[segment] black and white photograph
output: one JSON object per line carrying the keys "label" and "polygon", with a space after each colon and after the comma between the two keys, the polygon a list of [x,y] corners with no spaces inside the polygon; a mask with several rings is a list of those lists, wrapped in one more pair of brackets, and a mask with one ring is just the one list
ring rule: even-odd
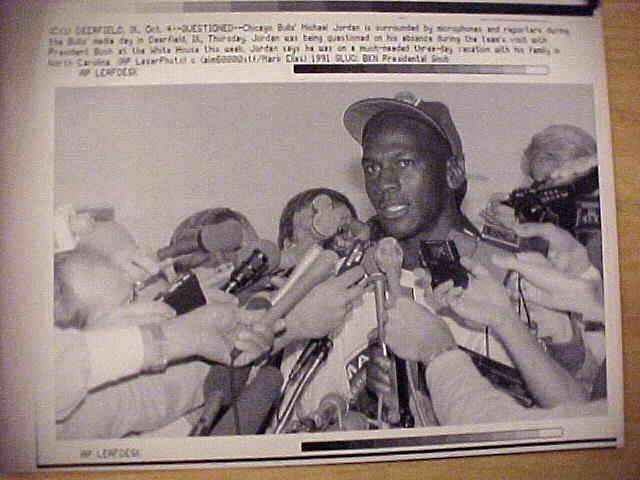
{"label": "black and white photograph", "polygon": [[[55,437],[58,441],[153,437],[264,435],[306,434],[305,439],[324,440],[323,433],[361,431],[364,438],[378,430],[439,432],[441,427],[603,417],[608,415],[602,243],[600,210],[594,97],[591,85],[483,83],[296,83],[170,85],[56,89],[55,103],[54,227]],[[523,439],[516,435],[468,434],[467,442]]]}

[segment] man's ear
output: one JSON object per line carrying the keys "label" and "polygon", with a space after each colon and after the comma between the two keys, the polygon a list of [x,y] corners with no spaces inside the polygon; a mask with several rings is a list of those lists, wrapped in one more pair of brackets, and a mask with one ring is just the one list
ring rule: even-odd
{"label": "man's ear", "polygon": [[465,172],[459,160],[456,156],[452,156],[447,160],[446,169],[446,175],[448,187],[453,190],[458,189],[463,183],[465,179]]}

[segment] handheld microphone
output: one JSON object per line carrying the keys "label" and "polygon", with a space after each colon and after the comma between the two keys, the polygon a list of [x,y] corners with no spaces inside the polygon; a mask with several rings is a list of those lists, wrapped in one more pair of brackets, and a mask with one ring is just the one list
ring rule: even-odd
{"label": "handheld microphone", "polygon": [[[376,311],[377,315],[378,337],[369,347],[372,352],[380,348],[381,354],[388,357],[393,361],[389,372],[392,392],[385,402],[387,406],[387,420],[393,424],[399,424],[406,427],[412,426],[413,422],[409,407],[409,394],[406,376],[406,362],[388,351],[387,347],[383,340],[384,325],[388,319],[386,310],[393,307],[401,294],[401,287],[400,280],[403,258],[403,251],[396,239],[391,237],[385,237],[379,241],[375,248],[374,256],[375,262],[386,278],[377,278],[379,274],[371,277],[374,278]],[[378,410],[380,416],[382,409],[382,400],[380,397]]]}
{"label": "handheld microphone", "polygon": [[259,240],[255,245],[250,255],[232,272],[229,280],[223,289],[225,292],[235,294],[253,284],[261,277],[270,271],[277,269],[280,263],[280,253],[277,247],[272,242],[265,240]]}
{"label": "handheld microphone", "polygon": [[267,311],[264,318],[264,322],[269,325],[274,323],[279,319],[286,316],[295,306],[299,302],[315,287],[329,278],[334,274],[335,266],[339,258],[335,252],[327,250],[322,250],[314,261],[309,265],[304,267],[303,271],[296,272],[294,269],[295,277],[293,275],[282,288],[283,293],[274,297],[272,308]]}
{"label": "handheld microphone", "polygon": [[403,259],[403,252],[401,246],[395,238],[391,237],[385,237],[378,242],[375,248],[374,255],[376,263],[380,269],[386,276],[387,292],[388,296],[387,303],[387,307],[392,308],[401,293],[400,279]]}
{"label": "handheld microphone", "polygon": [[[272,306],[267,311],[261,321],[265,326],[272,326],[277,320],[286,316],[300,300],[316,286],[326,280],[333,275],[338,256],[335,252],[324,250],[314,246],[296,267],[289,278],[271,302]],[[234,347],[230,353],[232,365],[242,352]]]}
{"label": "handheld microphone", "polygon": [[187,229],[182,235],[180,239],[169,245],[158,250],[157,254],[158,260],[199,252],[233,251],[238,249],[242,246],[243,236],[243,228],[241,224],[234,220],[228,220],[220,223],[204,225],[200,227]]}
{"label": "handheld microphone", "polygon": [[[244,434],[257,434],[263,425],[274,403],[280,397],[280,389],[283,382],[283,377],[279,369],[271,366],[264,366],[259,371],[254,380],[240,394],[233,408],[229,409],[211,431],[210,436]],[[239,431],[236,431],[236,425],[235,412],[238,416]]]}

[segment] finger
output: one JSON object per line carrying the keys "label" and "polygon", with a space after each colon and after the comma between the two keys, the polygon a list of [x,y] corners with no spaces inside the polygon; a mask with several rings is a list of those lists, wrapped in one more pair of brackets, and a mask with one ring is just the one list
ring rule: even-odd
{"label": "finger", "polygon": [[238,305],[239,302],[237,297],[231,294],[218,289],[211,289],[207,293],[207,299],[208,303],[230,304],[234,305]]}
{"label": "finger", "polygon": [[426,269],[419,267],[417,268],[415,268],[412,273],[416,278],[416,280],[420,280],[425,278],[427,273]]}
{"label": "finger", "polygon": [[174,259],[170,258],[167,260],[174,260],[174,266],[187,269],[193,268],[203,264],[209,259],[209,252],[195,252],[193,253],[179,256]]}
{"label": "finger", "polygon": [[362,266],[357,266],[352,268],[340,275],[330,280],[335,287],[345,289],[355,284],[364,276],[365,272]]}
{"label": "finger", "polygon": [[153,259],[150,255],[143,251],[138,251],[134,252],[130,260],[131,263],[135,266],[142,269],[148,273],[152,274],[159,272],[159,266],[158,262]]}
{"label": "finger", "polygon": [[353,303],[361,298],[365,291],[365,287],[358,284],[358,285],[354,286],[350,288],[344,292],[346,303]]}
{"label": "finger", "polygon": [[260,338],[256,336],[254,337],[245,335],[245,336],[237,338],[234,342],[234,347],[242,352],[254,352],[258,355],[270,349],[271,344],[263,342]]}
{"label": "finger", "polygon": [[391,386],[389,380],[385,381],[384,380],[372,379],[367,378],[367,387],[371,390],[379,395],[387,395],[391,393]]}
{"label": "finger", "polygon": [[460,260],[461,265],[475,276],[478,277],[485,277],[489,276],[489,272],[484,266],[468,257],[461,257]]}
{"label": "finger", "polygon": [[238,333],[234,342],[234,347],[242,351],[252,351],[261,353],[267,350],[271,347],[272,343],[269,339],[252,331],[243,330]]}
{"label": "finger", "polygon": [[572,280],[549,264],[541,264],[529,263],[518,258],[506,258],[494,262],[498,265],[518,272],[522,275],[530,282],[536,286],[546,291],[564,291],[572,285]]}
{"label": "finger", "polygon": [[378,366],[380,368],[385,372],[390,370],[391,364],[391,359],[388,357],[381,355],[376,355],[378,356],[373,356],[369,361],[374,365]]}
{"label": "finger", "polygon": [[386,370],[373,363],[367,365],[366,373],[367,377],[367,383],[378,382],[384,384],[390,384],[391,377],[390,377],[388,369]]}
{"label": "finger", "polygon": [[251,326],[255,326],[261,322],[265,315],[266,311],[265,309],[259,310],[245,310],[241,310],[240,321],[243,325]]}
{"label": "finger", "polygon": [[277,319],[273,325],[273,330],[276,334],[280,334],[280,333],[285,331],[287,326],[284,318],[279,318],[281,319]]}
{"label": "finger", "polygon": [[538,252],[523,252],[515,254],[518,261],[530,264],[536,265],[546,265],[552,268],[552,265],[548,259],[545,256]]}
{"label": "finger", "polygon": [[118,308],[117,312],[120,312],[129,316],[160,316],[168,318],[175,317],[176,313],[170,306],[163,302],[155,301],[140,301],[124,305]]}
{"label": "finger", "polygon": [[287,281],[287,279],[283,277],[279,276],[274,276],[270,278],[270,281],[271,285],[277,288],[282,288]]}
{"label": "finger", "polygon": [[551,223],[524,223],[514,226],[514,229],[518,235],[525,237],[539,236],[548,240],[552,248],[562,248],[568,240],[567,235],[571,235]]}
{"label": "finger", "polygon": [[453,280],[449,280],[442,284],[437,286],[433,293],[433,302],[435,302],[434,309],[439,310],[448,303],[448,296],[455,296],[459,295],[462,290],[462,287],[455,287]]}
{"label": "finger", "polygon": [[215,322],[217,329],[223,332],[229,332],[236,328],[239,322],[238,315],[240,311],[238,307],[227,304],[208,304],[204,306],[187,313],[184,315],[200,315]]}
{"label": "finger", "polygon": [[449,299],[454,299],[459,297],[464,293],[464,289],[461,287],[454,287],[442,293],[442,295],[438,297],[443,299],[448,303]]}
{"label": "finger", "polygon": [[[490,325],[490,323],[483,313],[485,306],[484,306],[473,300],[462,297],[451,298],[449,305],[452,310],[459,316],[465,319],[474,321],[483,325]],[[455,320],[458,320],[454,317]]]}
{"label": "finger", "polygon": [[273,329],[269,326],[259,323],[252,326],[251,330],[255,333],[266,339],[269,344],[274,336]]}

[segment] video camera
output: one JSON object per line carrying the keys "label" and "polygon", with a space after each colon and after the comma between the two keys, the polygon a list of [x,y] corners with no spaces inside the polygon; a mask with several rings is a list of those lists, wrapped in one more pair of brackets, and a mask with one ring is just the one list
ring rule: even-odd
{"label": "video camera", "polygon": [[570,232],[576,226],[578,210],[578,197],[591,193],[598,189],[599,181],[598,170],[596,166],[589,170],[587,174],[572,183],[546,188],[530,187],[513,190],[507,199],[501,203],[514,209],[516,218],[521,222],[550,222]]}

